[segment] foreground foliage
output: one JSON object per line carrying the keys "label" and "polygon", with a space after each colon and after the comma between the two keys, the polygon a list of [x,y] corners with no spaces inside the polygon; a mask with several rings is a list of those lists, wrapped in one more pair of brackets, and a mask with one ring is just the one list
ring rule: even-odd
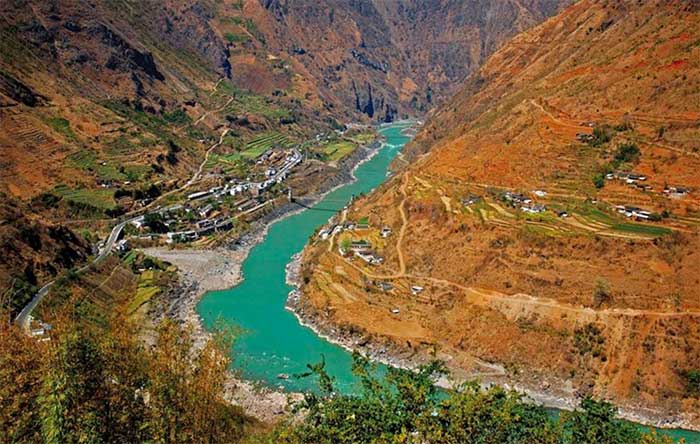
{"label": "foreground foliage", "polygon": [[309,393],[298,407],[306,415],[301,423],[291,423],[280,428],[268,442],[291,444],[330,444],[342,443],[393,444],[404,443],[427,444],[629,444],[637,443],[658,444],[672,442],[664,437],[642,433],[635,425],[616,419],[616,409],[608,403],[585,399],[578,410],[555,418],[543,407],[527,403],[518,393],[495,387],[484,390],[475,383],[466,383],[450,394],[438,390],[434,384],[435,378],[447,376],[444,367],[439,363],[433,363],[415,372],[389,368],[383,378],[378,377],[376,371],[367,359],[356,354],[354,358],[354,373],[360,377],[363,391],[358,395],[341,395],[334,392],[332,379],[325,373],[323,363],[310,367],[310,373],[319,376],[320,393]]}
{"label": "foreground foliage", "polygon": [[230,335],[219,335],[201,347],[195,347],[191,333],[169,320],[159,326],[150,347],[145,347],[136,327],[123,316],[99,314],[90,303],[83,301],[57,322],[50,341],[36,341],[6,321],[0,328],[0,443],[211,443],[340,444],[665,444],[671,440],[642,433],[635,425],[617,419],[613,405],[585,398],[579,410],[554,418],[545,408],[525,402],[520,394],[495,387],[484,390],[476,383],[468,383],[449,393],[436,389],[435,380],[448,375],[442,363],[434,362],[414,372],[391,368],[379,372],[367,358],[355,354],[353,369],[362,385],[358,394],[344,395],[334,392],[333,379],[325,372],[324,364],[310,365],[306,376],[319,377],[319,390],[305,394],[303,401],[295,406],[296,415],[267,436],[250,435],[252,419],[223,399],[229,361]]}
{"label": "foreground foliage", "polygon": [[200,349],[196,349],[189,331],[168,320],[158,327],[153,347],[147,348],[135,333],[139,330],[126,319],[119,316],[109,319],[99,313],[88,303],[79,303],[74,311],[57,323],[50,341],[41,342],[26,336],[15,326],[4,322],[0,328],[0,443],[230,443],[239,442],[250,419],[238,408],[227,403],[223,398],[225,380],[227,376],[229,342],[211,340]]}

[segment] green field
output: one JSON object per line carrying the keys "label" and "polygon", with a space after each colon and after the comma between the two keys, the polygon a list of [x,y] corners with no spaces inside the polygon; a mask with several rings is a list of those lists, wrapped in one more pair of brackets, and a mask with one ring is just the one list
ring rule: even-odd
{"label": "green field", "polygon": [[130,314],[135,312],[137,310],[144,304],[150,301],[152,297],[158,294],[162,290],[154,284],[155,274],[153,270],[144,271],[139,278],[136,294],[130,302],[128,310]]}
{"label": "green field", "polygon": [[70,125],[69,121],[63,118],[59,117],[45,119],[46,123],[55,131],[61,134],[69,140],[74,141],[78,140]]}
{"label": "green field", "polygon": [[261,156],[266,151],[271,148],[280,146],[286,148],[292,146],[293,144],[286,136],[280,133],[275,132],[271,133],[268,133],[253,139],[246,144],[243,151],[239,154],[243,157],[249,159],[255,159]]}
{"label": "green field", "polygon": [[348,138],[350,139],[356,143],[362,145],[368,144],[376,139],[377,135],[373,132],[368,131],[351,136]]}
{"label": "green field", "polygon": [[340,141],[336,142],[333,142],[323,147],[323,152],[324,158],[328,161],[338,161],[344,158],[355,150],[356,146],[354,143],[347,141]]}
{"label": "green field", "polygon": [[116,205],[113,198],[114,192],[108,189],[72,189],[65,185],[58,185],[53,190],[56,194],[67,200],[101,209],[113,209]]}
{"label": "green field", "polygon": [[608,225],[613,225],[619,222],[611,215],[594,206],[588,205],[583,205],[576,208],[576,212],[585,218],[592,221]]}
{"label": "green field", "polygon": [[107,162],[103,165],[98,160],[97,155],[93,152],[88,150],[84,150],[69,156],[67,164],[72,167],[87,171],[95,172],[97,178],[105,180],[115,180],[120,181],[129,180],[133,182],[140,180],[151,171],[150,165],[130,164],[123,164],[118,167],[114,162]]}
{"label": "green field", "polygon": [[221,167],[225,174],[234,174],[239,177],[246,176],[249,172],[250,167],[249,165],[249,161],[244,158],[238,153],[231,153],[233,154],[222,155],[212,154],[209,158],[205,168],[210,169],[217,167]]}
{"label": "green field", "polygon": [[663,227],[648,225],[629,223],[620,223],[612,226],[612,229],[623,232],[638,234],[647,235],[655,237],[666,235],[672,232],[670,229]]}

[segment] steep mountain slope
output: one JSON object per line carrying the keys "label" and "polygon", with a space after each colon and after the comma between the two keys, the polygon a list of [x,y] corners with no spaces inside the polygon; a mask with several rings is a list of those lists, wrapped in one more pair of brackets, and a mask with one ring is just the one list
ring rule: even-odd
{"label": "steep mountain slope", "polygon": [[[279,61],[269,59],[261,41],[253,40],[245,50],[246,64],[238,63],[241,51],[232,53],[227,36],[240,30],[241,5],[199,1],[140,2],[128,0],[93,2],[66,0],[45,2],[20,0],[0,3],[0,190],[7,202],[0,211],[4,257],[0,258],[0,287],[5,294],[19,294],[12,288],[40,286],[55,274],[83,262],[91,248],[80,234],[86,234],[94,244],[110,227],[113,217],[138,209],[156,197],[184,185],[199,168],[206,174],[219,166],[215,163],[205,165],[205,152],[236,153],[261,133],[300,142],[330,127],[321,102],[315,99],[314,86],[293,78],[293,73]],[[234,70],[232,64],[255,67],[265,75],[257,88],[251,88],[244,69]]]}
{"label": "steep mountain slope", "polygon": [[[186,177],[196,166],[205,150],[218,139],[217,125],[246,122],[233,132],[244,139],[248,133],[277,127],[299,139],[311,134],[310,127],[333,116],[351,120],[362,114],[389,121],[397,115],[428,109],[435,99],[451,94],[452,85],[465,76],[508,35],[533,24],[555,11],[560,2],[552,0],[529,2],[508,1],[493,7],[485,2],[315,2],[295,3],[248,0],[244,2],[171,1],[157,5],[127,0],[111,0],[90,5],[83,1],[34,2],[21,0],[2,3],[0,81],[2,103],[3,189],[24,199],[63,183],[70,188],[90,188],[95,182],[126,181],[143,184]],[[253,119],[239,118],[252,113]]]}
{"label": "steep mountain slope", "polygon": [[[235,128],[243,140],[250,132],[279,127],[290,133],[308,134],[312,128],[303,130],[291,124],[314,108],[312,100],[300,106],[291,81],[292,74],[263,61],[263,68],[270,72],[263,92],[259,94],[240,88],[232,81],[231,55],[219,23],[228,12],[210,2],[185,1],[156,4],[118,0],[89,5],[83,1],[25,2],[4,2],[2,6],[2,38],[0,87],[2,104],[3,189],[24,199],[63,183],[73,188],[93,188],[95,183],[124,181],[147,185],[157,181],[187,177],[201,160],[205,150],[218,139],[221,131],[214,128],[227,123],[225,116],[252,115],[244,127]],[[271,95],[275,89],[288,91],[285,95]],[[255,50],[248,51],[255,60]]]}
{"label": "steep mountain slope", "polygon": [[[59,0],[15,0],[0,3],[0,190],[14,200],[36,223],[60,226],[65,223],[96,240],[120,214],[136,212],[159,196],[171,194],[200,177],[237,174],[245,178],[246,162],[236,156],[258,137],[300,143],[338,127],[338,122],[393,118],[400,114],[422,112],[450,90],[508,35],[542,20],[567,1],[551,0],[491,2],[335,1],[314,2],[173,0],[163,2]],[[23,277],[25,267],[14,259],[0,267],[0,289]],[[313,182],[334,168],[326,166],[311,168]],[[40,272],[39,283],[51,276]],[[44,263],[37,251],[33,260]]]}
{"label": "steep mountain slope", "polygon": [[[700,234],[700,154],[700,12],[695,1],[654,2],[584,0],[502,47],[472,76],[454,99],[434,113],[407,154],[416,161],[372,195],[355,203],[346,216],[350,222],[368,216],[372,229],[346,233],[347,240],[368,239],[385,262],[370,267],[357,258],[345,259],[321,240],[306,251],[305,313],[315,313],[317,320],[390,340],[398,348],[427,353],[436,345],[444,357],[468,376],[518,384],[536,393],[572,400],[582,392],[612,398],[630,413],[656,419],[698,425],[698,399],[688,387],[688,375],[700,366]],[[385,225],[394,231],[387,239],[379,234]]]}
{"label": "steep mountain slope", "polygon": [[[379,0],[330,0],[316,1],[260,0],[263,10],[253,13],[271,48],[291,54],[294,60],[302,64],[336,109],[350,108],[378,120],[390,121],[397,117],[426,111],[453,94],[460,82],[509,37],[538,23],[571,1],[566,0],[506,1],[498,2],[443,0],[426,2],[418,0],[383,1]],[[248,2],[246,7],[253,11],[255,6]]]}

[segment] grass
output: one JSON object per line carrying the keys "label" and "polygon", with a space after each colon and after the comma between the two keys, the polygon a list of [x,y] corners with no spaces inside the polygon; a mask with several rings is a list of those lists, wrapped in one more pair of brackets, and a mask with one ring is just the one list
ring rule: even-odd
{"label": "grass", "polygon": [[184,125],[192,122],[192,120],[182,109],[178,109],[168,113],[163,113],[163,119],[168,122],[178,125]]}
{"label": "grass", "polygon": [[225,155],[211,154],[205,167],[209,169],[216,167],[221,167],[226,174],[234,174],[240,177],[245,176],[249,174],[249,161],[245,159],[238,153],[234,153]]}
{"label": "grass", "polygon": [[106,144],[106,152],[110,155],[116,156],[123,155],[128,155],[133,153],[137,151],[137,146],[130,141],[126,136],[121,135]]}
{"label": "grass", "polygon": [[629,223],[619,223],[613,225],[611,229],[618,231],[629,233],[647,235],[651,236],[656,237],[667,235],[673,231],[669,229],[664,227],[648,225]]}
{"label": "grass", "polygon": [[339,142],[334,142],[327,145],[323,148],[323,152],[324,158],[328,161],[338,161],[344,158],[355,150],[356,145],[351,142],[347,141],[337,141]]}
{"label": "grass", "polygon": [[125,256],[123,260],[125,264],[130,265],[138,258],[139,254],[140,253],[136,250],[132,250]]}
{"label": "grass", "polygon": [[69,201],[74,202],[104,210],[109,209],[113,209],[116,205],[113,198],[113,191],[104,189],[86,189],[82,188],[76,189],[72,189],[65,185],[59,185],[54,188],[54,192],[58,195]]}
{"label": "grass", "polygon": [[377,135],[373,132],[363,132],[349,137],[352,141],[358,144],[363,145],[367,144],[375,140]]}
{"label": "grass", "polygon": [[107,162],[103,165],[98,162],[97,155],[91,151],[86,149],[68,156],[68,165],[85,171],[94,171],[99,179],[120,181],[129,180],[133,182],[141,179],[152,170],[149,165],[133,164],[123,165],[118,168],[116,164]]}
{"label": "grass", "polygon": [[72,154],[67,158],[67,162],[68,166],[74,167],[83,170],[93,170],[95,167],[97,158],[95,153],[93,151],[84,149],[76,153]]}
{"label": "grass", "polygon": [[76,141],[77,137],[71,128],[70,123],[67,119],[58,117],[50,118],[45,120],[48,126],[52,128],[56,132],[62,135],[67,139],[72,141]]}
{"label": "grass", "polygon": [[157,286],[143,285],[140,281],[135,295],[129,304],[128,311],[131,314],[138,310],[141,306],[150,301],[153,297],[159,293],[161,289]]}
{"label": "grass", "polygon": [[236,34],[231,32],[227,32],[224,34],[224,38],[230,43],[244,43],[249,41],[250,37],[246,35]]}
{"label": "grass", "polygon": [[275,121],[285,118],[289,118],[293,115],[290,110],[276,103],[271,99],[247,91],[241,90],[222,82],[217,90],[218,95],[223,94],[222,100],[234,97],[234,100],[225,109],[225,113],[232,115],[250,113]]}

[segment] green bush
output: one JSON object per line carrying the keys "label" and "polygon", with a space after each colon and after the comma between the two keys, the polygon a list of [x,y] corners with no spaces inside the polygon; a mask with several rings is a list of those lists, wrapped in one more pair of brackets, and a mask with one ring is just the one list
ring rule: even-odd
{"label": "green bush", "polygon": [[641,153],[638,147],[635,143],[624,143],[619,145],[615,154],[615,160],[620,162],[631,163],[636,163],[641,155]]}
{"label": "green bush", "polygon": [[607,143],[612,140],[613,134],[613,129],[606,125],[602,125],[594,128],[593,133],[593,138],[587,143],[594,147],[599,147]]}
{"label": "green bush", "polygon": [[597,173],[593,178],[593,182],[595,186],[595,187],[599,189],[604,187],[605,183],[605,175],[602,173]]}
{"label": "green bush", "polygon": [[700,369],[694,369],[694,370],[687,371],[685,375],[687,391],[691,396],[700,396]]}

